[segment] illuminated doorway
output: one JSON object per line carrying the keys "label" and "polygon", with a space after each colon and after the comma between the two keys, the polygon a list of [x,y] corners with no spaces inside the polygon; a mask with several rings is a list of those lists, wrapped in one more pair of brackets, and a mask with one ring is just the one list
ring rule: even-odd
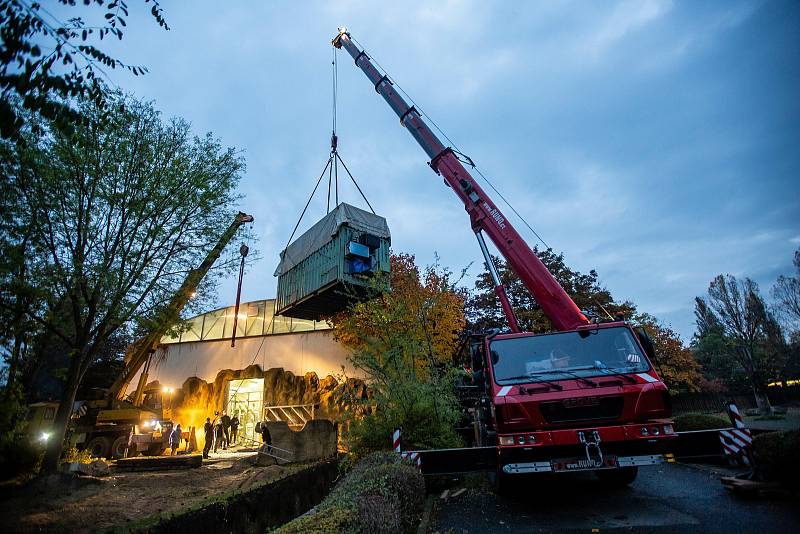
{"label": "illuminated doorway", "polygon": [[256,433],[255,427],[257,422],[261,420],[261,415],[263,411],[263,401],[264,379],[251,379],[231,380],[228,385],[227,411],[230,416],[238,415],[240,421],[239,430],[239,443],[243,445],[253,445],[252,441],[259,442],[259,437]]}

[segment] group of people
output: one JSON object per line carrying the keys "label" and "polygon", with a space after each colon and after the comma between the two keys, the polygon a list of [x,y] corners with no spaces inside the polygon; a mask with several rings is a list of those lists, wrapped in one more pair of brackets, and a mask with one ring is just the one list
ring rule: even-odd
{"label": "group of people", "polygon": [[237,412],[231,418],[224,410],[220,418],[219,412],[215,412],[214,420],[207,418],[204,427],[204,431],[205,443],[203,451],[203,457],[207,459],[212,447],[215,453],[221,448],[224,450],[238,442],[238,430],[240,423]]}

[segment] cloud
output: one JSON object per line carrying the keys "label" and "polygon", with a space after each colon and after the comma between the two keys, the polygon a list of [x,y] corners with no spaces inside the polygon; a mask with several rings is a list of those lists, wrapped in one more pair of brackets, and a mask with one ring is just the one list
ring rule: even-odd
{"label": "cloud", "polygon": [[[246,197],[240,209],[254,214],[262,260],[248,270],[243,299],[274,297],[273,269],[328,155],[331,120],[331,48],[328,41],[343,24],[484,171],[550,245],[566,254],[568,265],[584,272],[595,268],[616,298],[633,300],[645,311],[665,316],[686,339],[693,332],[692,299],[705,291],[712,276],[726,271],[755,278],[765,290],[778,274],[791,272],[792,254],[800,243],[800,154],[793,149],[800,134],[800,64],[795,31],[800,15],[797,3],[628,1],[614,2],[561,1],[544,3],[472,1],[385,3],[344,0],[339,2],[224,4],[200,1],[166,7],[171,32],[159,30],[145,10],[133,5],[124,41],[107,44],[109,51],[129,63],[148,65],[150,74],[136,78],[115,72],[115,80],[144,99],[153,99],[166,116],[185,116],[198,134],[211,130],[227,145],[244,149],[249,167],[240,187]],[[387,216],[396,250],[415,253],[422,264],[430,263],[438,250],[443,264],[457,271],[473,260],[473,275],[481,270],[479,251],[462,205],[426,165],[427,158],[348,58],[340,52],[338,118],[341,154],[378,213]],[[326,212],[325,194],[316,193],[299,233]],[[359,195],[340,172],[341,198],[359,205]],[[236,280],[232,278],[220,288],[222,304],[233,298]],[[532,246],[537,239],[495,198]]]}
{"label": "cloud", "polygon": [[665,16],[672,8],[672,2],[668,0],[650,0],[638,1],[630,0],[617,3],[611,11],[597,22],[595,30],[587,35],[578,47],[578,51],[596,60],[604,55],[627,36],[642,29]]}

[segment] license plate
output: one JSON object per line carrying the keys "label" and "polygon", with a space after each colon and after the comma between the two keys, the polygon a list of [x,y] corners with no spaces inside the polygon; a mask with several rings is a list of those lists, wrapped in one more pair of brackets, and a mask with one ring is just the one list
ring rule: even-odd
{"label": "license plate", "polygon": [[602,464],[597,466],[595,462],[591,462],[585,457],[560,459],[551,461],[552,470],[555,472],[562,471],[574,471],[617,468],[616,456],[605,456],[603,460]]}

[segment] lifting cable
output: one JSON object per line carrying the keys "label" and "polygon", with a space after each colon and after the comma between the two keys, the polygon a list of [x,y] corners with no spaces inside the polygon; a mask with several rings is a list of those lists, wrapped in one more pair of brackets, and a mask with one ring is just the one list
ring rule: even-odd
{"label": "lifting cable", "polygon": [[327,201],[326,213],[330,212],[331,193],[333,188],[335,206],[339,206],[338,175],[338,166],[340,162],[355,187],[373,214],[375,211],[361,188],[338,152],[337,119],[338,70],[337,49],[333,47],[332,58],[332,123],[331,148],[328,159],[322,172],[315,185],[284,249],[288,248],[322,180],[327,172],[328,176]]}
{"label": "lifting cable", "polygon": [[[394,87],[400,91],[403,95],[421,115],[427,119],[431,124],[448,142],[453,149],[460,161],[468,165],[476,171],[491,188],[534,235],[547,249],[551,248],[527,221],[505,197],[480,170],[469,156],[462,153],[458,147],[426,112],[413,99],[394,79],[388,76],[387,72],[373,55],[369,55],[372,61],[384,74]],[[358,40],[351,36],[349,38],[363,50],[367,50]]]}

